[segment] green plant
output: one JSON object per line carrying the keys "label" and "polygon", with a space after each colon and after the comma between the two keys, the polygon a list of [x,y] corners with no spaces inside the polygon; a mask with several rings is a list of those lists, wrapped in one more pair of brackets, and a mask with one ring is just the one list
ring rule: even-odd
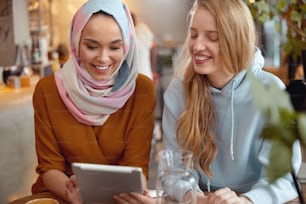
{"label": "green plant", "polygon": [[300,141],[302,146],[306,148],[306,113],[296,112],[293,107],[288,93],[280,88],[275,82],[271,82],[270,87],[266,87],[249,71],[248,76],[251,82],[251,90],[253,101],[262,111],[265,114],[267,122],[262,132],[262,137],[271,141],[272,146],[270,156],[270,163],[268,167],[268,176],[271,183],[272,183],[277,179],[287,173],[292,171],[291,163],[292,155],[292,148],[293,144],[296,140]]}
{"label": "green plant", "polygon": [[276,23],[275,22],[275,27],[277,31],[281,32],[281,20],[285,21],[287,26],[286,41],[282,43],[283,49],[288,55],[292,55],[295,60],[300,57],[302,50],[306,49],[306,0],[278,0],[276,4],[275,1],[270,0],[258,0],[251,4],[249,0],[245,0],[256,22],[261,24],[269,20],[274,19]]}
{"label": "green plant", "polygon": [[253,102],[263,113],[266,117],[266,124],[261,134],[262,138],[269,140],[271,143],[271,148],[269,158],[269,163],[267,167],[267,174],[270,183],[273,183],[279,178],[289,173],[291,174],[301,203],[305,202],[299,186],[297,178],[292,166],[293,144],[297,141],[299,141],[302,147],[306,147],[306,113],[295,111],[292,105],[290,97],[286,91],[282,89],[273,81],[271,83],[268,87],[264,86],[254,75],[250,70],[248,73],[248,77],[251,83],[251,91]]}
{"label": "green plant", "polygon": [[291,100],[288,93],[282,89],[273,81],[266,88],[249,70],[248,75],[251,85],[251,92],[253,101],[256,106],[260,108],[260,109],[266,117],[266,125],[263,129],[261,136],[271,142],[271,146],[269,162],[267,169],[268,178],[270,183],[274,183],[279,178],[289,173],[292,175],[299,198],[301,203],[304,203],[304,199],[299,187],[295,172],[292,167],[293,145],[295,141],[299,141],[302,147],[306,147],[306,113],[299,112],[295,111],[291,103]]}

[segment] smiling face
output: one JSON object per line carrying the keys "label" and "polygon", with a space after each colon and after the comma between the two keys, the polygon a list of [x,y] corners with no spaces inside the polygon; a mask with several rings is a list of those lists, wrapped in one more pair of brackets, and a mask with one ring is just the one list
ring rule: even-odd
{"label": "smiling face", "polygon": [[103,14],[94,14],[89,20],[82,32],[79,45],[79,57],[81,62],[85,68],[94,79],[99,80],[105,80],[109,79],[112,74],[118,69],[121,62],[124,56],[124,44],[122,34],[120,29],[118,25],[114,19],[110,16]]}
{"label": "smiling face", "polygon": [[202,7],[198,7],[194,14],[190,29],[189,50],[192,58],[192,62],[196,73],[206,75],[212,86],[219,88],[221,88],[229,81],[232,76],[230,76],[224,71],[223,66],[223,62],[220,55],[220,49],[219,38],[215,19],[210,12],[206,9]]}

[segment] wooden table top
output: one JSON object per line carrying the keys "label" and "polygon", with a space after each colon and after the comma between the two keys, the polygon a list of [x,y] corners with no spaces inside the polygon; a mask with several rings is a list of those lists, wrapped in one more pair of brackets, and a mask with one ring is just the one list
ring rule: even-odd
{"label": "wooden table top", "polygon": [[58,201],[59,203],[60,204],[68,204],[68,203],[58,198],[49,192],[45,192],[43,193],[42,193],[31,195],[24,197],[18,199],[10,202],[7,204],[24,204],[29,201],[32,200],[39,198],[52,198]]}
{"label": "wooden table top", "polygon": [[[48,192],[43,192],[45,193],[41,193],[28,196],[21,198],[18,199],[10,202],[7,204],[24,204],[29,201],[32,200],[39,198],[51,198],[56,199],[59,203],[60,204],[68,204],[68,203],[60,199]],[[285,204],[300,204],[300,201],[298,199],[294,199],[294,200],[288,202]],[[306,193],[303,193],[304,199],[306,199]]]}

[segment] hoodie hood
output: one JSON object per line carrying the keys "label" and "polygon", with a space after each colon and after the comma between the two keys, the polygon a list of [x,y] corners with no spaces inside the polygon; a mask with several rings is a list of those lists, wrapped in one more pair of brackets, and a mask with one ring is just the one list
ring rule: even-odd
{"label": "hoodie hood", "polygon": [[255,51],[255,53],[253,61],[251,65],[234,76],[232,80],[224,87],[221,90],[213,87],[210,87],[211,92],[214,93],[220,93],[228,95],[231,95],[234,90],[238,87],[240,86],[246,75],[247,71],[247,69],[251,69],[254,74],[256,75],[260,75],[261,72],[264,65],[264,58],[262,55],[261,51],[256,46]]}

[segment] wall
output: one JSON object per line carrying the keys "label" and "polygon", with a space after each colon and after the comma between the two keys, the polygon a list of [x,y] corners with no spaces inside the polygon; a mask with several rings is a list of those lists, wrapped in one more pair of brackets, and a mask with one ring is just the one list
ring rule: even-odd
{"label": "wall", "polygon": [[27,0],[13,0],[13,15],[14,25],[15,43],[18,44],[31,43],[30,31],[29,30],[29,17],[27,7]]}
{"label": "wall", "polygon": [[16,45],[21,45],[28,42],[30,39],[28,14],[27,9],[27,0],[0,0],[0,66],[7,66],[14,65],[16,60]]}
{"label": "wall", "polygon": [[[174,41],[179,42],[183,41],[185,35],[186,29],[186,18],[188,10],[191,4],[191,0],[123,0],[131,10],[137,15],[138,19],[148,24],[156,36],[158,41],[161,43],[163,42],[164,38],[172,37]],[[53,0],[52,11],[53,15],[54,27],[54,44],[58,46],[58,43],[65,43],[68,45],[70,23],[73,15],[77,8],[83,4],[86,0]]]}
{"label": "wall", "polygon": [[13,62],[15,57],[14,33],[13,27],[12,0],[0,0],[0,67],[5,66],[12,65]]}
{"label": "wall", "polygon": [[54,39],[53,37],[54,42],[54,46],[56,46],[60,43],[65,43],[63,44],[69,45],[69,38],[70,26],[73,15],[80,6],[85,2],[87,1],[83,0],[64,0],[66,1],[60,0],[53,0],[52,3],[52,9],[51,7],[53,17],[53,21],[54,27],[53,26],[54,35]]}
{"label": "wall", "polygon": [[161,44],[170,37],[176,42],[181,43],[184,39],[187,28],[187,17],[188,11],[191,5],[191,0],[137,0],[123,0],[131,10],[136,14],[138,19],[148,24],[154,33],[157,39]]}

